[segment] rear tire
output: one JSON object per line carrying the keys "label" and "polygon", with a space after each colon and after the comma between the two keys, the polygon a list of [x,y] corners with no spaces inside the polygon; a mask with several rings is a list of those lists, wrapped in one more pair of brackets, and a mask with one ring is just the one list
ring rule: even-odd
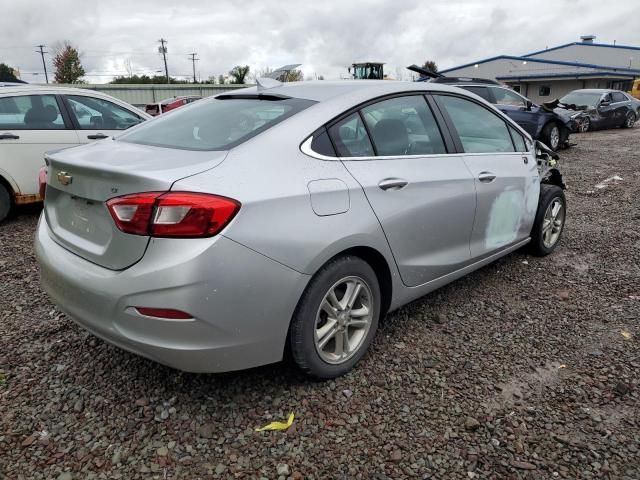
{"label": "rear tire", "polygon": [[381,309],[381,295],[378,281],[375,273],[371,266],[359,257],[345,256],[334,259],[321,268],[311,280],[300,300],[293,317],[289,335],[289,342],[293,360],[302,371],[315,377],[325,379],[338,377],[350,371],[366,353],[376,333]]}
{"label": "rear tire", "polygon": [[625,120],[622,126],[622,128],[632,128],[634,125],[636,121],[636,116],[634,112],[628,112],[625,118]]}
{"label": "rear tire", "polygon": [[536,256],[546,256],[553,252],[559,243],[563,232],[566,218],[566,199],[563,190],[556,185],[542,184],[537,212],[531,234],[531,241],[529,245],[529,251]]}
{"label": "rear tire", "polygon": [[560,128],[555,122],[551,122],[543,128],[541,136],[543,141],[548,147],[554,151],[558,150],[560,146]]}
{"label": "rear tire", "polygon": [[12,205],[10,193],[4,185],[0,184],[0,222],[4,221],[10,213]]}

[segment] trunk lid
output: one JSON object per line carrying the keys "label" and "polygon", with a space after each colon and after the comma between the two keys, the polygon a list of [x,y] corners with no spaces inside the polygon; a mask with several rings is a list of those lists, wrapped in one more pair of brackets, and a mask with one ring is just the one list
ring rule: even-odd
{"label": "trunk lid", "polygon": [[48,164],[46,197],[44,213],[53,239],[64,248],[85,259],[109,269],[120,270],[131,266],[143,257],[150,237],[123,233],[118,229],[105,204],[108,199],[133,193],[160,191],[169,191],[174,182],[215,167],[224,160],[227,151],[190,151],[141,145],[116,141],[104,141],[47,155]]}

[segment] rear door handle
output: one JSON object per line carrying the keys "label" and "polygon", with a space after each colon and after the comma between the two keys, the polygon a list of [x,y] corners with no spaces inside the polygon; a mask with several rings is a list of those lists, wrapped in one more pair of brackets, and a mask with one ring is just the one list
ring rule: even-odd
{"label": "rear door handle", "polygon": [[17,135],[10,133],[3,133],[5,134],[0,134],[0,140],[5,139],[17,139],[21,138]]}
{"label": "rear door handle", "polygon": [[478,177],[479,181],[485,183],[489,183],[493,182],[496,178],[496,175],[490,172],[481,172]]}
{"label": "rear door handle", "polygon": [[399,190],[405,187],[409,182],[405,180],[400,178],[387,178],[382,180],[378,183],[378,187],[385,191],[390,190],[394,191]]}
{"label": "rear door handle", "polygon": [[100,133],[96,134],[88,135],[87,138],[90,139],[94,140],[95,139],[103,139],[108,138],[108,135],[102,134],[103,133]]}

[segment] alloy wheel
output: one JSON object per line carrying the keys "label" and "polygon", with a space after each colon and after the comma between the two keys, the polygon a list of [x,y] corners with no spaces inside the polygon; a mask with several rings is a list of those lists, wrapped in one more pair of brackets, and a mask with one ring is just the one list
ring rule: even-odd
{"label": "alloy wheel", "polygon": [[554,198],[547,208],[544,216],[542,230],[542,237],[545,248],[552,248],[557,243],[562,231],[565,219],[565,212],[563,203],[560,198]]}
{"label": "alloy wheel", "polygon": [[589,118],[585,118],[580,122],[579,127],[579,131],[580,133],[584,133],[588,131],[590,127],[590,120]]}
{"label": "alloy wheel", "polygon": [[318,353],[325,362],[332,364],[340,364],[348,360],[356,353],[363,343],[371,326],[373,315],[373,302],[371,288],[362,278],[355,276],[348,276],[333,284],[322,300],[316,316],[314,335],[315,346]]}
{"label": "alloy wheel", "polygon": [[559,146],[560,140],[560,136],[559,129],[556,125],[551,129],[550,136],[550,146],[553,151],[557,150]]}
{"label": "alloy wheel", "polygon": [[627,114],[626,121],[626,127],[629,128],[633,127],[634,124],[636,119],[635,118],[635,114],[631,112]]}

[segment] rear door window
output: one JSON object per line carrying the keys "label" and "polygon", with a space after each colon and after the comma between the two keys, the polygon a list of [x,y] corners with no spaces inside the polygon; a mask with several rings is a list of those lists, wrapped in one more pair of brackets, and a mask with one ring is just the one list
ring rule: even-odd
{"label": "rear door window", "polygon": [[514,146],[505,121],[491,111],[472,101],[458,97],[443,95],[435,96],[448,114],[460,139],[465,153],[515,152]]}
{"label": "rear door window", "polygon": [[124,108],[109,101],[103,99],[86,96],[74,95],[65,96],[69,106],[78,123],[80,129],[87,130],[105,129],[108,130],[124,130],[143,121],[143,118]]}
{"label": "rear door window", "polygon": [[328,131],[335,147],[338,155],[342,157],[365,157],[374,156],[374,151],[365,127],[360,116],[357,112],[350,115],[331,126]]}
{"label": "rear door window", "polygon": [[441,154],[446,153],[444,142],[435,119],[423,95],[412,95],[393,98],[370,105],[362,109],[362,115],[369,131],[378,156],[395,156]]}
{"label": "rear door window", "polygon": [[238,95],[234,96],[230,95],[196,102],[191,108],[173,110],[171,115],[161,116],[152,122],[144,124],[118,138],[121,141],[170,148],[205,151],[230,149],[242,143],[314,104],[313,100],[273,97],[266,99]]}
{"label": "rear door window", "polygon": [[25,95],[0,98],[0,129],[15,130],[52,130],[65,129],[66,127],[56,99],[54,95]]}
{"label": "rear door window", "polygon": [[619,92],[613,92],[612,95],[612,102],[614,103],[627,101],[627,99],[623,93]]}

